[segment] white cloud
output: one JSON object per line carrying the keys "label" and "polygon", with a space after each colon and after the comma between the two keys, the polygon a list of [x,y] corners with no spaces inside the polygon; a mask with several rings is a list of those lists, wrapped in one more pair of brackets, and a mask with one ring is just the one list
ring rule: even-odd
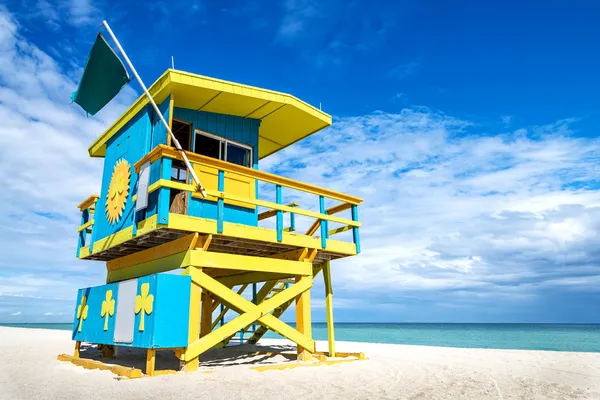
{"label": "white cloud", "polygon": [[75,206],[83,199],[100,189],[102,160],[88,158],[87,147],[120,113],[136,96],[134,90],[128,87],[110,104],[93,118],[87,118],[84,112],[71,102],[69,96],[76,87],[76,82],[71,79],[72,71],[62,69],[57,61],[21,36],[18,24],[6,9],[0,7],[0,103],[0,117],[3,122],[0,128],[0,179],[3,189],[0,193],[0,202],[3,206],[0,221],[3,227],[0,233],[2,260],[0,264],[0,293],[4,296],[35,296],[49,298],[64,298],[70,296],[83,284],[102,281],[103,271],[99,264],[78,262],[75,258],[77,236],[76,229],[80,222],[80,214]]}
{"label": "white cloud", "polygon": [[22,312],[21,311],[18,311],[13,313],[9,314],[12,316],[17,316],[22,315]]}
{"label": "white cloud", "polygon": [[46,312],[45,311],[44,316],[52,316],[56,315],[55,313],[51,312]]}
{"label": "white cloud", "polygon": [[[565,121],[496,136],[467,135],[462,131],[478,129],[467,122],[425,109],[406,109],[398,114],[377,113],[359,117],[337,119],[331,129],[280,153],[262,163],[268,170],[365,198],[360,210],[362,251],[360,256],[336,262],[338,287],[348,290],[358,287],[368,291],[439,291],[491,293],[495,296],[528,297],[545,288],[566,284],[587,291],[600,274],[599,259],[591,243],[600,230],[600,195],[591,182],[595,179],[600,140],[572,136]],[[316,200],[307,195],[296,199],[301,205],[316,208]],[[584,275],[590,279],[579,278],[565,279],[571,275]],[[309,222],[300,221],[300,231]]]}
{"label": "white cloud", "polygon": [[278,29],[277,34],[278,39],[284,41],[292,41],[299,37],[305,31],[312,21],[322,16],[317,4],[317,2],[310,0],[286,0],[282,2],[284,14]]}

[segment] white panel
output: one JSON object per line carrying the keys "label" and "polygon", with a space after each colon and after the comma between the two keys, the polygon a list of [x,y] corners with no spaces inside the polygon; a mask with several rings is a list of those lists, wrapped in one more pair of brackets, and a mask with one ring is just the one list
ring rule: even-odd
{"label": "white panel", "polygon": [[125,281],[119,283],[118,294],[115,328],[114,333],[114,343],[132,343],[133,339],[135,316],[135,299],[137,292],[137,288],[138,284],[137,279]]}
{"label": "white panel", "polygon": [[148,189],[150,169],[150,163],[149,161],[141,165],[138,180],[138,189],[135,210],[138,211],[142,210],[146,208],[148,204]]}

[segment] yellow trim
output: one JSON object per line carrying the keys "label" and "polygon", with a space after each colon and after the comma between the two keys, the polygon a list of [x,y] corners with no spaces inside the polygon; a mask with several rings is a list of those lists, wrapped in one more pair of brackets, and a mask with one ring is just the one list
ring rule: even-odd
{"label": "yellow trim", "polygon": [[[168,227],[173,229],[227,236],[277,243],[277,237],[276,230],[228,222],[223,222],[223,233],[217,233],[217,221],[212,219],[188,216],[178,214],[170,213]],[[322,249],[320,239],[292,232],[282,232],[282,244],[317,249]],[[347,255],[356,255],[356,247],[353,243],[327,239],[327,251]]]}
{"label": "yellow trim", "polygon": [[327,261],[322,264],[322,269],[324,280],[325,291],[326,301],[326,317],[327,321],[328,341],[328,349],[330,357],[336,357],[335,346],[334,326],[333,309],[333,294],[331,280],[330,263],[331,262]]}
{"label": "yellow trim", "polygon": [[181,238],[132,254],[108,261],[106,265],[107,270],[111,271],[153,261],[158,259],[176,254],[185,251],[190,250],[190,246],[198,240],[198,233],[193,233]]}
{"label": "yellow trim", "polygon": [[[258,215],[258,219],[259,221],[270,218],[276,215],[278,210],[270,210],[263,212]],[[293,202],[286,205],[289,207],[299,207],[299,204],[295,202]],[[285,229],[290,229],[288,228],[287,228]]]}
{"label": "yellow trim", "polygon": [[219,282],[226,286],[232,287],[238,285],[260,282],[272,281],[276,282],[280,279],[291,277],[291,275],[287,274],[279,274],[259,272],[247,272],[249,273],[244,273],[219,277],[216,278]]}
{"label": "yellow trim", "polygon": [[83,212],[86,209],[94,205],[99,197],[100,196],[96,194],[92,194],[78,205],[77,208],[79,208],[79,210]]}
{"label": "yellow trim", "polygon": [[[311,309],[310,306],[310,290],[300,293],[296,298],[296,328],[298,331],[309,339],[312,339]],[[312,361],[312,353],[314,353],[315,349],[310,350],[305,348],[298,347],[297,352],[299,361]],[[313,278],[312,275],[307,277],[296,277],[296,285],[304,280],[309,280],[311,287],[313,283]],[[312,264],[311,269],[312,271]]]}
{"label": "yellow trim", "polygon": [[155,273],[167,271],[186,267],[190,265],[190,256],[189,251],[184,251],[172,255],[136,265],[109,271],[107,275],[107,283],[111,283],[144,276]]}
{"label": "yellow trim", "polygon": [[296,275],[312,275],[312,264],[301,261],[293,261],[281,259],[274,259],[263,257],[230,254],[204,251],[200,250],[192,250],[190,253],[190,265],[200,267],[218,268],[234,270],[259,272],[276,273]]}
{"label": "yellow trim", "polygon": [[341,227],[328,231],[328,235],[330,236],[347,231],[352,229],[352,226],[348,225]]}
{"label": "yellow trim", "polygon": [[[201,309],[201,295],[202,289],[197,285],[191,282],[191,287],[189,311],[188,345],[199,339],[200,335]],[[198,356],[194,358],[190,358],[189,361],[185,362],[185,371],[188,372],[196,371],[199,366]],[[185,355],[185,349],[180,358],[185,360],[184,353]]]}
{"label": "yellow trim", "polygon": [[[332,124],[331,116],[289,94],[269,90],[180,71],[168,69],[149,88],[150,94],[159,105],[170,95],[174,95],[173,106],[256,119],[262,120],[259,130],[259,158],[263,158],[288,146]],[[94,157],[104,157],[106,148],[106,143],[130,120],[148,104],[146,96],[142,95],[103,133],[89,146],[89,154]],[[286,130],[281,129],[282,124],[286,124]]]}
{"label": "yellow trim", "polygon": [[[168,225],[157,225],[157,214],[138,223],[138,236],[162,227],[206,234],[229,236],[239,238],[244,238],[266,242],[277,243],[276,231],[271,229],[227,222],[224,222],[224,228],[223,233],[217,233],[217,220],[170,213]],[[320,239],[293,232],[282,232],[282,244],[313,249],[322,249]],[[93,246],[93,254],[107,249],[122,243],[132,238],[132,226],[95,242]],[[327,239],[327,251],[345,255],[356,255],[356,247],[353,243]],[[79,257],[84,258],[90,255],[88,246],[81,248]]]}
{"label": "yellow trim", "polygon": [[136,378],[142,377],[142,371],[138,369],[117,365],[108,365],[103,363],[99,361],[89,359],[85,359],[65,354],[61,354],[56,358],[60,361],[65,361],[70,362],[76,365],[81,366],[87,369],[94,369],[107,370],[119,376],[123,376],[131,379]]}
{"label": "yellow trim", "polygon": [[[245,167],[235,164],[190,152],[186,152],[189,161],[194,164],[204,164],[224,171],[225,173],[230,172],[268,183],[277,184],[296,190],[302,191],[310,194],[321,195],[327,198],[339,201],[353,205],[359,205],[363,200],[358,197],[349,195],[335,191],[266,172]],[[173,148],[163,145],[158,145],[145,156],[133,165],[137,172],[144,163],[148,161],[152,163],[163,157],[182,160],[181,154]],[[333,209],[341,206],[331,207]]]}
{"label": "yellow trim", "polygon": [[88,256],[90,254],[89,250],[89,246],[85,246],[81,248],[79,252],[79,258],[84,258]]}
{"label": "yellow trim", "polygon": [[91,220],[84,224],[79,227],[78,226],[77,232],[81,232],[82,231],[90,226],[92,226],[94,223],[94,219]]}

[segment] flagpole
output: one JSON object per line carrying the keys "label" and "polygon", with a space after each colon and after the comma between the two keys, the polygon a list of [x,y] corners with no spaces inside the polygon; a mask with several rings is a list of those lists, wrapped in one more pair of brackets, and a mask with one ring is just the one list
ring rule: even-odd
{"label": "flagpole", "polygon": [[206,192],[199,180],[178,140],[176,138],[167,122],[164,118],[158,107],[137,72],[114,34],[106,21],[104,19],[103,25],[115,43],[120,52],[139,83],[161,121],[170,135],[173,143],[178,151],[179,149],[186,167],[190,172],[197,187],[203,198],[206,198]]}

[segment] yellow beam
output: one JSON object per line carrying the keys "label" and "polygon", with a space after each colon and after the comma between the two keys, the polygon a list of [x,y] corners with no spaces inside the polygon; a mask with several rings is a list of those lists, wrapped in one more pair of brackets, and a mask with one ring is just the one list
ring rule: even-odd
{"label": "yellow beam", "polygon": [[[246,167],[209,157],[190,152],[186,152],[189,161],[194,164],[202,164],[228,172],[236,173],[252,179],[256,179],[268,183],[279,185],[312,194],[319,195],[342,202],[358,205],[362,202],[361,198],[345,194],[328,189],[265,172]],[[176,149],[162,145],[158,145],[144,157],[135,163],[136,172],[139,172],[139,168],[147,161],[153,162],[162,157],[167,157],[182,160],[181,156]]]}
{"label": "yellow beam", "polygon": [[172,270],[186,267],[190,265],[190,251],[184,251],[170,256],[164,257],[151,261],[132,266],[109,271],[107,275],[107,283],[109,283],[145,276],[150,274]]}
{"label": "yellow beam", "polygon": [[[272,209],[261,213],[258,215],[258,219],[259,221],[270,218],[276,215],[277,214],[277,210],[274,210]],[[295,202],[293,202],[288,204],[287,205],[287,206],[292,207],[299,207],[299,204]]]}
{"label": "yellow beam", "polygon": [[232,287],[237,285],[270,281],[276,281],[285,278],[291,277],[294,275],[286,274],[279,274],[259,272],[249,272],[240,274],[232,275],[216,278],[216,280],[226,286]]}
{"label": "yellow beam", "polygon": [[[220,313],[215,319],[212,323],[211,328],[211,330],[215,328],[215,327],[219,322],[225,315],[229,310],[229,306],[224,306],[223,310]],[[241,295],[247,287],[250,284],[245,284],[241,286],[241,287],[237,292],[237,294]],[[214,310],[215,309],[211,310],[214,311]]]}
{"label": "yellow beam", "polygon": [[153,376],[155,371],[155,356],[156,354],[155,349],[147,349],[146,364],[146,375],[151,376]]}
{"label": "yellow beam", "polygon": [[328,231],[328,235],[330,236],[347,231],[352,229],[352,227],[350,226],[345,226],[337,228],[336,228],[332,230]]}
{"label": "yellow beam", "polygon": [[[273,243],[277,243],[277,237],[276,230],[228,222],[224,222],[222,234],[217,232],[217,221],[212,219],[181,215],[181,214],[170,213],[168,227],[173,229],[227,236]],[[282,244],[317,249],[322,249],[321,244],[321,240],[310,236],[289,232],[283,232],[282,237]],[[347,255],[356,255],[356,247],[354,243],[329,239],[327,242],[327,251]]]}
{"label": "yellow beam", "polygon": [[[131,226],[112,235],[94,242],[93,247],[93,254],[94,254],[115,246],[129,240],[133,237],[133,227]],[[157,216],[156,214],[138,223],[137,232],[137,237],[148,233],[160,227],[166,226],[157,224]]]}
{"label": "yellow beam", "polygon": [[[296,298],[296,329],[307,338],[312,339],[311,315],[310,302],[310,289],[299,294]],[[301,346],[297,346],[298,360],[303,361],[311,361],[313,351],[307,351],[307,349]],[[307,277],[296,277],[296,284],[300,283],[304,279],[309,280],[312,287],[312,276]]]}
{"label": "yellow beam", "polygon": [[330,357],[336,357],[335,348],[334,325],[333,312],[333,295],[331,277],[330,266],[330,262],[326,261],[322,266],[324,281],[326,300],[326,317],[327,321],[328,341],[328,348]]}
{"label": "yellow beam", "polygon": [[262,257],[240,255],[193,250],[190,253],[190,265],[199,267],[220,268],[235,270],[259,272],[282,273],[296,275],[312,275],[312,266],[306,262],[273,259]]}
{"label": "yellow beam", "polygon": [[79,227],[78,226],[77,232],[81,232],[82,231],[90,226],[94,225],[94,219],[91,219],[91,220],[84,224]]}
{"label": "yellow beam", "polygon": [[144,250],[122,257],[108,261],[106,265],[108,271],[112,271],[152,261],[188,250],[195,247],[198,239],[198,233],[192,233],[181,238]]}
{"label": "yellow beam", "polygon": [[89,359],[85,359],[64,354],[61,354],[56,358],[60,361],[65,361],[70,362],[75,365],[81,366],[87,369],[92,369],[107,370],[119,376],[122,376],[133,379],[142,377],[142,371],[138,369],[117,365],[108,365],[103,363],[99,361]]}
{"label": "yellow beam", "polygon": [[193,281],[219,298],[232,309],[241,313],[238,317],[189,345],[185,355],[186,359],[196,356],[208,350],[223,340],[232,336],[238,331],[258,320],[262,324],[296,343],[311,352],[315,352],[315,345],[314,341],[268,313],[277,307],[292,299],[301,293],[310,290],[312,283],[312,277],[303,277],[300,281],[289,288],[262,302],[257,306],[206,274],[194,268],[190,268],[189,272]]}
{"label": "yellow beam", "polygon": [[93,206],[96,202],[100,195],[94,194],[92,195],[91,195],[83,201],[77,206],[78,209],[83,212],[84,210],[89,208]]}
{"label": "yellow beam", "polygon": [[[196,284],[192,282],[190,295],[189,316],[188,339],[188,346],[200,338],[201,317],[201,295],[202,289]],[[198,357],[193,357],[186,361],[184,367],[186,372],[192,372],[197,370],[199,365]]]}
{"label": "yellow beam", "polygon": [[[331,215],[350,209],[353,205],[349,203],[343,203],[332,207],[328,209],[326,209],[325,213]],[[313,236],[319,228],[320,226],[321,221],[319,220],[315,220],[311,226],[309,228],[305,234],[309,236]]]}

